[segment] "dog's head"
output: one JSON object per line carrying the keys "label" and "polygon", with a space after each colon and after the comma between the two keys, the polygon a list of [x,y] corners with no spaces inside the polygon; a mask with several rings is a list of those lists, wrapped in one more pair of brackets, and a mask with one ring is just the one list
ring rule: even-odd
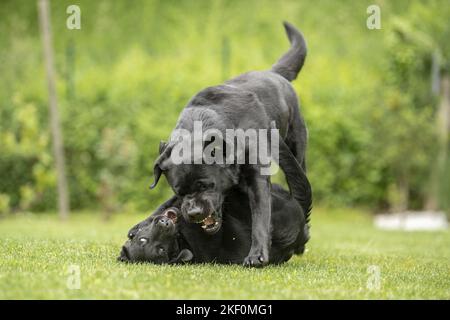
{"label": "dog's head", "polygon": [[118,260],[124,262],[150,262],[158,264],[170,263],[187,262],[193,258],[193,254],[190,250],[180,248],[177,239],[178,238],[177,223],[180,216],[179,208],[168,208],[162,215],[151,217],[147,224],[137,231],[132,238],[127,241],[122,248]]}
{"label": "dog's head", "polygon": [[232,187],[238,183],[239,178],[237,166],[233,165],[207,164],[182,164],[174,165],[170,158],[173,146],[162,143],[160,146],[160,156],[156,161],[154,167],[155,180],[151,187],[154,188],[158,182],[163,173],[175,194],[182,198],[181,211],[184,218],[188,222],[201,224],[204,231],[209,234],[214,234],[219,231],[222,223],[222,214],[221,210],[225,193]]}

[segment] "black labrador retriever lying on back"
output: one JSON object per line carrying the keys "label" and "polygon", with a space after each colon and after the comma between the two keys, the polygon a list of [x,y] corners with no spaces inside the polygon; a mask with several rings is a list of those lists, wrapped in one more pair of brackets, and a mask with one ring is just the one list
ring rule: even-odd
{"label": "black labrador retriever lying on back", "polygon": [[[278,129],[281,139],[289,148],[302,168],[305,169],[305,154],[307,135],[305,123],[300,113],[297,96],[290,82],[296,78],[302,67],[306,56],[306,44],[300,32],[292,24],[284,24],[291,45],[290,49],[269,70],[247,72],[220,85],[207,88],[195,95],[183,110],[168,143],[161,143],[160,154],[154,165],[155,180],[151,187],[155,187],[163,173],[176,195],[160,207],[159,213],[172,206],[177,201],[182,200],[180,208],[184,217],[190,222],[203,225],[203,231],[211,235],[219,231],[222,224],[224,200],[230,189],[237,187],[247,194],[249,209],[245,213],[251,217],[251,245],[247,254],[241,261],[245,266],[260,267],[268,263],[270,242],[271,205],[270,176],[261,174],[261,170],[266,165],[260,162],[255,164],[248,161],[243,165],[237,161],[223,165],[191,162],[178,164],[173,161],[173,152],[180,144],[175,133],[182,130],[192,133],[195,129],[195,122],[201,122],[203,132],[210,129],[218,130],[225,136],[228,129],[239,130],[265,130]],[[280,164],[281,169],[287,174],[285,168]],[[245,146],[245,152],[249,152],[249,147]],[[267,147],[271,151],[271,143]],[[308,182],[304,174],[303,179]]]}
{"label": "black labrador retriever lying on back", "polygon": [[[224,220],[221,229],[213,235],[206,234],[199,225],[186,222],[181,215],[180,210],[181,201],[178,201],[177,206],[166,209],[162,214],[152,216],[149,222],[135,233],[124,245],[118,259],[125,262],[151,262],[156,264],[193,262],[198,263],[213,262],[227,264],[241,264],[251,245],[251,219],[247,213],[250,209],[247,195],[237,189],[233,189],[227,197],[224,207]],[[309,211],[305,212],[296,200],[280,186],[273,184],[271,192],[272,200],[272,210],[271,233],[272,241],[269,256],[269,263],[276,264],[288,261],[294,253],[304,253],[306,243],[309,239]]]}

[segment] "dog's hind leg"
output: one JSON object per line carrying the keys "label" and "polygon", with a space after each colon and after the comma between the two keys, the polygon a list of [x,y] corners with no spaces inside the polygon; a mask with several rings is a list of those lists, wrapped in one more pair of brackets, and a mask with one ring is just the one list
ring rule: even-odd
{"label": "dog's hind leg", "polygon": [[301,207],[301,214],[303,215],[300,220],[301,222],[300,226],[301,230],[300,230],[295,251],[296,254],[303,253],[304,249],[304,246],[310,237],[309,230],[309,223],[312,204],[312,191],[311,186],[305,172],[302,167],[294,156],[287,144],[280,138],[279,145],[279,165],[285,174],[286,180],[288,184],[291,194]]}
{"label": "dog's hind leg", "polygon": [[289,126],[288,132],[285,141],[287,145],[298,162],[301,166],[304,172],[306,172],[306,158],[307,136],[308,136],[305,122],[303,118],[300,114],[299,108],[297,102],[293,107],[293,115],[292,120]]}
{"label": "dog's hind leg", "polygon": [[[279,165],[283,172],[284,172],[289,189],[292,195],[302,208],[307,218],[308,218],[312,205],[312,191],[310,183],[307,177],[305,172],[285,142],[280,138],[279,145]],[[309,219],[304,219],[307,221]]]}

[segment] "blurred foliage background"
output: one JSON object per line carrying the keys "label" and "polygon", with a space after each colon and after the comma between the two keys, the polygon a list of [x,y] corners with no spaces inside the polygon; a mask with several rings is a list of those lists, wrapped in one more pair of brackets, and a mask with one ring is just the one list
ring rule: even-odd
{"label": "blurred foliage background", "polygon": [[[307,158],[308,170],[316,203],[335,206],[364,206],[372,210],[436,208],[449,210],[450,204],[450,163],[446,152],[448,140],[439,133],[439,108],[443,100],[442,80],[449,76],[450,46],[450,7],[447,0],[437,1],[300,1],[233,0],[195,1],[150,0],[146,1],[51,1],[52,28],[57,74],[57,91],[63,131],[72,209],[101,209],[105,212],[147,210],[155,207],[172,193],[165,182],[150,192],[153,162],[157,155],[159,141],[166,139],[189,98],[204,87],[212,85],[249,70],[268,69],[289,47],[281,22],[286,19],[303,31],[308,44],[308,57],[299,77],[293,84],[300,97],[310,136]],[[36,1],[1,0],[0,6],[0,215],[22,211],[47,211],[56,209],[56,180],[48,119],[48,99]],[[66,7],[75,3],[81,7],[81,30],[66,29]],[[370,30],[366,27],[367,7],[374,3],[381,7],[381,30]]]}

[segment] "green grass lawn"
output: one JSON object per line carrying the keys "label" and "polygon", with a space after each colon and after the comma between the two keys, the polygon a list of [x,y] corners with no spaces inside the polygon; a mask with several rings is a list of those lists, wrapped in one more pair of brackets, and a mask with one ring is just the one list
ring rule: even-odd
{"label": "green grass lawn", "polygon": [[[239,266],[208,265],[158,266],[149,264],[129,265],[116,262],[116,258],[129,227],[144,217],[131,214],[116,215],[109,223],[101,222],[100,215],[74,214],[68,222],[60,222],[52,215],[22,215],[0,220],[0,299],[115,299],[317,299],[369,299],[450,298],[450,232],[390,232],[376,230],[373,226],[369,214],[352,210],[337,210],[315,209],[312,216],[312,237],[305,256],[294,258],[282,266],[272,266],[262,269],[245,269]],[[71,283],[68,270],[71,265],[79,266],[81,278],[80,289],[71,289],[66,285]]]}

